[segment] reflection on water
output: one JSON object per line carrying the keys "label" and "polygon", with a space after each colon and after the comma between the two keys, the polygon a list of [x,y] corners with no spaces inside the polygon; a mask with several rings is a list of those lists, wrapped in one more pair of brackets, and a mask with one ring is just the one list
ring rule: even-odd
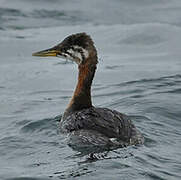
{"label": "reflection on water", "polygon": [[[0,66],[0,165],[0,179],[14,180],[18,179],[34,179],[38,180],[55,179],[136,179],[180,179],[181,161],[180,144],[181,95],[181,81],[180,44],[181,40],[180,15],[181,1],[151,1],[139,0],[135,2],[131,1],[80,1],[37,0],[39,1],[16,0],[12,1],[7,0],[1,2],[0,13],[0,47],[1,51]],[[60,41],[68,34],[85,31],[93,37],[99,54],[99,61],[97,73],[92,87],[93,103],[97,106],[106,107],[127,113],[145,137],[145,144],[141,146],[122,148],[100,154],[96,154],[94,159],[72,150],[66,143],[66,137],[59,132],[59,121],[73,92],[77,77],[77,66],[71,62],[67,62],[61,59],[52,58],[48,59],[35,59],[31,56],[32,52],[52,46]]]}

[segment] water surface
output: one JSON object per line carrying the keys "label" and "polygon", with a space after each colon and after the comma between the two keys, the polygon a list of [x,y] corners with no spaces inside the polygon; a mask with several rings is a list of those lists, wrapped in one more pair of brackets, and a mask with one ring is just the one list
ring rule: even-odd
{"label": "water surface", "polygon": [[[181,25],[181,2],[176,0],[157,0],[117,1],[99,0],[86,1],[30,0],[1,0],[0,5],[0,95],[0,179],[13,180],[22,180],[77,179],[143,179],[180,179],[181,163],[180,141],[181,113],[181,63],[180,59]],[[86,156],[82,156],[67,146],[63,135],[59,133],[58,126],[59,121],[73,92],[77,77],[77,66],[70,62],[55,58],[36,58],[31,56],[32,52],[51,47],[59,42],[68,35],[77,32],[86,32],[92,36],[98,49],[99,59],[98,68],[92,89],[93,103],[97,106],[115,109],[130,116],[145,137],[145,142],[143,146],[125,148],[107,152],[103,156],[99,156],[97,161],[89,161]]]}

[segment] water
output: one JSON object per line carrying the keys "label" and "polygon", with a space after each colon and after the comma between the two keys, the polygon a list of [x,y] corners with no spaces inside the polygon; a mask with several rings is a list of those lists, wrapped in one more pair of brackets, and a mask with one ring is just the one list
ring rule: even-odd
{"label": "water", "polygon": [[[127,180],[138,179],[150,179],[169,180],[181,179],[181,151],[180,133],[181,121],[181,55],[180,51],[181,33],[181,2],[177,0],[157,0],[117,1],[99,0],[86,1],[30,0],[0,0],[0,7],[0,103],[0,179],[15,180],[83,179],[123,179]],[[58,130],[58,122],[73,92],[77,77],[77,69],[76,65],[58,58],[37,58],[31,56],[32,52],[48,48],[58,43],[69,34],[84,31],[91,35],[95,42],[99,55],[99,65],[93,85],[93,103],[97,106],[115,109],[130,116],[145,137],[145,145],[138,147],[130,147],[123,149],[119,149],[106,153],[93,162],[73,150],[66,145],[65,138]]]}

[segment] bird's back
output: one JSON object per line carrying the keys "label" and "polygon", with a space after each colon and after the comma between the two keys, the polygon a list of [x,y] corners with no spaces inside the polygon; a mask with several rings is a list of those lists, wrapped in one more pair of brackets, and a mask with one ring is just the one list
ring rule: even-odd
{"label": "bird's back", "polygon": [[92,108],[83,109],[79,111],[70,113],[66,115],[66,113],[63,117],[60,124],[61,131],[65,133],[69,133],[74,136],[74,135],[82,140],[82,138],[86,139],[86,143],[95,144],[101,144],[101,138],[102,140],[102,144],[107,145],[125,145],[142,144],[143,142],[143,137],[139,131],[136,128],[132,122],[129,118],[129,117],[117,111],[108,109],[106,108],[100,108],[90,107]]}

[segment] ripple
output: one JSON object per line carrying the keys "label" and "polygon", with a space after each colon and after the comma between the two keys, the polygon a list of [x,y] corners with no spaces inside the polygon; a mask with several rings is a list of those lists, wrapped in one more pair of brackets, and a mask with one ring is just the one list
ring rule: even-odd
{"label": "ripple", "polygon": [[158,92],[158,94],[166,93],[177,94],[181,94],[181,88],[177,88],[175,89],[161,92]]}
{"label": "ripple", "polygon": [[44,90],[40,91],[34,91],[28,94],[31,95],[42,94],[46,94],[55,93],[64,94],[68,92],[68,93],[72,93],[72,91],[68,90]]}
{"label": "ripple", "polygon": [[0,17],[3,16],[11,16],[15,17],[16,16],[20,16],[27,17],[23,12],[17,9],[7,8],[0,8]]}
{"label": "ripple", "polygon": [[[177,122],[178,124],[180,121],[181,113],[178,109],[177,111],[178,107],[177,105],[175,108],[176,109],[171,110],[165,107],[161,107],[153,106],[144,110],[146,111],[144,112],[149,113],[156,114],[160,116],[161,118],[161,116],[167,119],[171,119],[173,120],[167,123],[175,126]],[[165,122],[164,123],[165,125]]]}
{"label": "ripple", "polygon": [[12,178],[7,178],[4,180],[50,180],[50,178],[44,177],[40,178],[42,177],[39,178],[35,177],[16,177]]}
{"label": "ripple", "polygon": [[[175,85],[174,82],[176,83],[180,83],[181,81],[181,76],[180,74],[176,74],[176,75],[169,76],[165,76],[157,78],[143,79],[132,81],[125,82],[117,84],[112,84],[113,86],[117,86],[121,87],[121,86],[139,84],[149,83],[158,82],[159,84],[166,81],[166,84],[163,85],[167,86],[171,84],[174,85]],[[159,87],[158,85],[155,87]]]}
{"label": "ripple", "polygon": [[25,36],[17,36],[14,38],[21,39],[25,39]]}
{"label": "ripple", "polygon": [[[139,79],[141,80],[130,81],[116,84],[112,84],[109,86],[114,87],[117,89],[119,88],[119,90],[115,91],[115,90],[110,93],[101,94],[100,96],[109,96],[114,97],[112,96],[120,95],[122,96],[127,95],[130,99],[131,100],[127,99],[126,101],[129,101],[138,99],[138,101],[140,101],[139,99],[146,100],[144,99],[151,96],[156,97],[155,95],[167,94],[176,96],[176,95],[181,93],[181,75],[179,74],[175,74],[177,75],[169,76],[165,76],[157,78]],[[117,100],[113,103],[118,103],[116,102],[120,100]],[[122,101],[124,101],[123,98]]]}
{"label": "ripple", "polygon": [[152,120],[148,118],[148,117],[140,115],[129,115],[129,118],[133,120],[133,121],[140,122],[144,121],[144,122],[148,121],[148,122]]}
{"label": "ripple", "polygon": [[150,45],[155,44],[153,45],[163,42],[163,38],[162,38],[158,35],[151,35],[142,33],[140,34],[133,35],[122,40],[121,42],[127,44],[132,44],[130,45],[135,44],[146,45]]}
{"label": "ripple", "polygon": [[89,170],[88,168],[84,167],[83,168],[79,167],[78,169],[72,170],[69,172],[64,173],[64,172],[61,171],[53,173],[56,175],[60,175],[58,177],[61,179],[77,178],[91,173],[95,171],[96,170]]}
{"label": "ripple", "polygon": [[67,23],[71,23],[71,25],[78,22],[83,22],[81,21],[85,22],[87,19],[87,18],[81,11],[77,10],[66,11],[62,10],[58,11],[60,10],[50,10],[43,9],[39,10],[35,10],[30,13],[29,16],[34,17],[32,18],[45,19],[50,18],[54,20],[61,20],[65,22],[67,25]]}
{"label": "ripple", "polygon": [[[144,90],[140,88],[141,89],[135,88],[137,89],[129,89],[131,90],[127,89],[125,90],[121,90],[115,91],[115,90],[108,93],[103,93],[96,95],[93,96],[95,97],[106,97],[110,96],[111,97],[119,95],[127,95],[139,93],[142,93],[146,90]],[[135,98],[136,96],[137,95],[133,96],[129,96]],[[145,95],[140,95],[140,97],[142,97]],[[139,96],[138,94],[137,98]]]}
{"label": "ripple", "polygon": [[1,139],[0,140],[0,146],[1,150],[0,152],[0,156],[6,156],[6,155],[11,157],[12,159],[13,153],[17,153],[17,150],[22,150],[22,149],[30,151],[32,148],[30,144],[28,144],[24,138],[25,137],[11,136],[7,136],[9,137],[5,137]]}
{"label": "ripple", "polygon": [[158,154],[154,154],[156,153],[152,154],[147,154],[147,158],[148,157],[151,159],[161,163],[165,163],[170,162],[171,159],[170,159],[166,157],[162,157]]}
{"label": "ripple", "polygon": [[43,130],[44,134],[46,132],[47,134],[47,131],[51,133],[52,130],[57,130],[57,121],[60,121],[61,117],[62,116],[58,116],[54,118],[48,118],[40,120],[38,120],[34,122],[30,122],[23,126],[20,131],[23,133],[29,133],[31,134],[37,132],[42,132]]}
{"label": "ripple", "polygon": [[145,172],[141,173],[141,174],[150,178],[154,180],[165,180],[165,178],[163,178],[155,173],[156,172]]}
{"label": "ripple", "polygon": [[120,65],[111,65],[113,66],[108,65],[110,66],[105,66],[106,69],[115,70],[115,69],[119,69],[119,68],[124,66]]}
{"label": "ripple", "polygon": [[67,13],[63,11],[51,10],[53,11],[49,10],[41,9],[43,10],[35,10],[30,14],[35,18],[51,18],[49,17],[54,18],[58,19],[57,18],[59,19],[61,17],[66,17],[67,15]]}
{"label": "ripple", "polygon": [[30,120],[24,120],[16,122],[16,126],[19,126],[17,127],[28,124],[29,122],[30,124]]}

